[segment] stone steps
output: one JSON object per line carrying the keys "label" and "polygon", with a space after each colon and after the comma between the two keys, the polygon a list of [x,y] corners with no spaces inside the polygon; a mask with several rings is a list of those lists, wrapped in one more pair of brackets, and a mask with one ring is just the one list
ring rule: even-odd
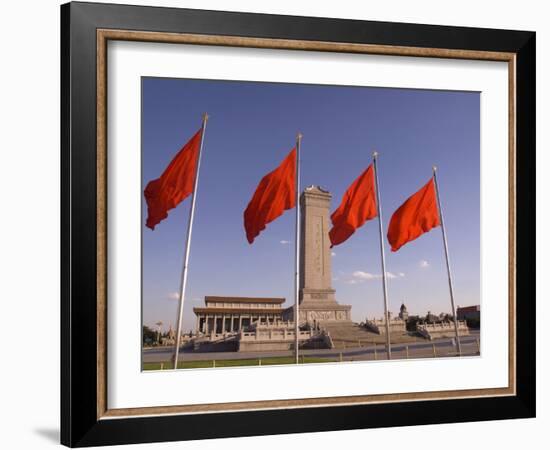
{"label": "stone steps", "polygon": [[328,331],[330,335],[335,348],[343,348],[353,346],[360,346],[367,343],[371,343],[378,340],[379,336],[372,333],[350,321],[348,322],[340,322],[334,323],[326,322],[321,324],[321,327]]}
{"label": "stone steps", "polygon": [[[354,322],[324,322],[320,324],[330,335],[335,348],[343,348],[367,346],[375,344],[386,344],[385,336],[371,332],[355,323]],[[395,343],[400,342],[407,342],[414,341],[414,337],[401,333],[392,333],[391,341]]]}

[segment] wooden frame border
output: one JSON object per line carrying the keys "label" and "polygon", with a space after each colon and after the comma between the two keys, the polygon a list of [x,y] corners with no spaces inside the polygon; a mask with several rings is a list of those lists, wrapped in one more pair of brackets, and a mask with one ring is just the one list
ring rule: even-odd
{"label": "wooden frame border", "polygon": [[[278,39],[270,39],[177,33],[164,33],[127,30],[97,29],[97,36],[97,218],[97,256],[98,260],[97,277],[98,306],[97,325],[98,364],[97,383],[97,419],[149,415],[203,413],[282,408],[312,407],[427,400],[457,399],[471,397],[488,397],[516,395],[515,367],[516,342],[515,337],[515,266],[515,207],[516,203],[515,188],[515,59],[515,53],[379,45]],[[438,391],[413,393],[349,396],[260,401],[116,409],[107,409],[107,370],[106,363],[107,339],[106,330],[107,326],[106,287],[107,270],[106,189],[107,151],[107,44],[109,40],[240,47],[253,48],[391,55],[398,56],[444,58],[508,62],[509,81],[509,300],[508,387],[500,388]]]}
{"label": "wooden frame border", "polygon": [[[87,446],[374,428],[534,417],[536,412],[536,326],[535,285],[536,245],[535,230],[536,194],[536,33],[521,31],[260,14],[73,2],[61,6],[61,87],[60,91],[61,191],[61,314],[60,321],[61,343],[61,443],[70,446]],[[508,348],[514,363],[509,365],[509,387],[504,390],[477,392],[470,391],[422,393],[423,397],[413,394],[296,400],[267,405],[257,404],[201,405],[201,410],[182,407],[106,410],[106,332],[106,205],[106,123],[105,98],[98,98],[98,92],[106,92],[105,51],[108,38],[177,43],[183,39],[195,44],[342,52],[505,61],[510,68],[509,139],[510,213],[509,222],[510,276],[516,283],[509,286],[510,313],[516,320],[509,322],[510,337],[515,343]]]}

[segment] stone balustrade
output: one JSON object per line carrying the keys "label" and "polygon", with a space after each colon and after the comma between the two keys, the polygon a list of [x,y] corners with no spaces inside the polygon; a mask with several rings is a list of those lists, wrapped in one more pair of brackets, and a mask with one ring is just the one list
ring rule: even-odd
{"label": "stone balustrade", "polygon": [[[273,330],[259,330],[248,332],[241,331],[238,338],[241,341],[294,341],[295,337],[295,333],[293,329]],[[307,331],[299,331],[299,340],[308,340],[321,333],[319,333],[313,330]]]}
{"label": "stone balustrade", "polygon": [[[290,350],[294,348],[295,338],[294,322],[281,322],[278,324],[257,324],[252,330],[236,332],[215,333],[213,332],[199,336],[194,340],[194,347],[203,351],[216,351],[215,346],[224,346],[233,345],[236,351],[269,351]],[[327,331],[310,329],[305,331],[299,331],[298,339],[301,346],[314,345],[323,348],[332,348],[333,344]]]}
{"label": "stone balustrade", "polygon": [[[454,337],[455,333],[454,322],[446,321],[447,322],[425,323],[417,323],[416,330],[419,334],[427,339],[431,340],[435,338]],[[469,335],[469,329],[467,325],[466,321],[457,321],[457,326],[460,337],[461,336]]]}
{"label": "stone balustrade", "polygon": [[[386,321],[382,318],[379,319],[366,319],[365,326],[368,330],[377,334],[386,334]],[[396,317],[397,318],[390,318],[388,322],[390,330],[390,333],[397,332],[406,332],[406,322],[400,318]]]}
{"label": "stone balustrade", "polygon": [[251,324],[251,328],[258,330],[281,330],[285,329],[290,330],[294,330],[295,325],[294,322],[288,321],[276,321],[267,323],[265,322],[259,322],[257,321]]}

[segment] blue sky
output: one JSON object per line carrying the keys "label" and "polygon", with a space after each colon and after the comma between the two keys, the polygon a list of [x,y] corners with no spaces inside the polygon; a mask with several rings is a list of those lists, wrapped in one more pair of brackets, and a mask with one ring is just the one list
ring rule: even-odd
{"label": "blue sky", "polygon": [[[268,226],[251,246],[247,242],[243,225],[243,213],[260,179],[277,166],[292,148],[298,131],[303,133],[301,165],[302,188],[315,183],[333,194],[331,212],[336,209],[347,187],[371,162],[373,149],[379,152],[379,181],[385,233],[391,216],[404,200],[427,182],[433,165],[437,167],[455,286],[456,304],[463,306],[480,303],[480,98],[478,92],[466,92],[176,79],[142,78],[142,191],[149,181],[158,177],[176,153],[200,126],[202,112],[207,111],[210,116],[206,133],[197,199],[184,314],[184,330],[193,329],[195,321],[192,307],[204,305],[204,295],[286,297],[286,306],[293,304],[294,236],[294,210],[289,211]],[[169,213],[169,217],[153,230],[145,228],[146,205],[142,195],[143,281],[143,324],[151,325],[160,320],[167,326],[176,324],[177,299],[190,203],[190,197]],[[450,312],[450,304],[441,230],[436,228],[393,254],[384,238],[389,279],[389,307],[395,314],[403,301],[412,314]],[[367,316],[382,316],[383,304],[377,220],[368,222],[346,242],[333,248],[333,284],[338,302],[352,305],[352,319],[362,321]]]}

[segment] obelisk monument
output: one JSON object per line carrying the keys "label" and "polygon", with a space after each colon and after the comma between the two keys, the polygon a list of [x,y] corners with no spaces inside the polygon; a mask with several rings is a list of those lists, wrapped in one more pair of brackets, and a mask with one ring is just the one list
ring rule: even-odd
{"label": "obelisk monument", "polygon": [[329,213],[331,200],[331,194],[317,186],[310,186],[304,190],[300,198],[301,218],[300,281],[300,306],[299,310],[300,324],[308,323],[313,324],[328,321],[351,321],[350,313],[351,305],[340,305],[335,298],[335,291],[332,287],[332,269],[329,233],[330,227]]}

